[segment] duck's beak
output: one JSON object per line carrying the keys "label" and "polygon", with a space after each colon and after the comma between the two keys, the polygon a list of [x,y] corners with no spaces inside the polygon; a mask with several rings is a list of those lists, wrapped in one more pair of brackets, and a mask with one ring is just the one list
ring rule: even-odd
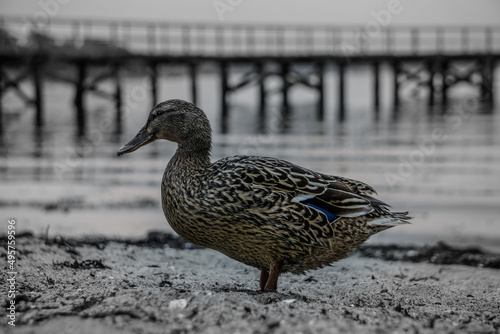
{"label": "duck's beak", "polygon": [[147,128],[146,124],[138,133],[134,138],[124,145],[117,151],[117,155],[120,156],[125,154],[130,153],[145,145],[154,141],[155,139],[153,134],[148,133],[146,126]]}

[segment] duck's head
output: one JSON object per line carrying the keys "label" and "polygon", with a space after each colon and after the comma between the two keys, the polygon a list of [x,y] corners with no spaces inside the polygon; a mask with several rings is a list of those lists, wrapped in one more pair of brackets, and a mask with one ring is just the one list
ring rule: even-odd
{"label": "duck's head", "polygon": [[182,100],[174,99],[157,104],[150,113],[147,122],[134,138],[120,148],[117,152],[118,156],[132,152],[143,146],[148,144],[158,139],[164,139],[178,143],[180,148],[186,151],[205,151],[209,152],[211,147],[211,129],[210,124],[204,112],[193,104]]}

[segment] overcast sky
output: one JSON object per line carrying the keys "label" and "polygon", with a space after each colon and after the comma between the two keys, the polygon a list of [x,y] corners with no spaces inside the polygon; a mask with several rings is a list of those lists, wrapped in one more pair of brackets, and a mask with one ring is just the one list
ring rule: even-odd
{"label": "overcast sky", "polygon": [[0,15],[19,15],[28,17],[45,12],[54,17],[112,18],[165,20],[174,21],[219,22],[262,22],[314,24],[318,23],[335,24],[363,24],[373,19],[371,13],[385,11],[392,5],[399,3],[390,19],[390,24],[463,25],[500,25],[500,0],[494,0],[299,0],[157,0],[0,0]]}

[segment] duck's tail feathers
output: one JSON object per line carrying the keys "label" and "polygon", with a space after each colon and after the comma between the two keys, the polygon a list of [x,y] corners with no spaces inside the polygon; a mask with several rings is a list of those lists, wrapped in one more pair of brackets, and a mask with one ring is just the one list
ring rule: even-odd
{"label": "duck's tail feathers", "polygon": [[409,220],[413,217],[408,216],[408,212],[392,212],[385,215],[383,215],[376,218],[367,222],[367,225],[377,227],[385,227],[387,228],[399,225],[406,224],[410,224]]}

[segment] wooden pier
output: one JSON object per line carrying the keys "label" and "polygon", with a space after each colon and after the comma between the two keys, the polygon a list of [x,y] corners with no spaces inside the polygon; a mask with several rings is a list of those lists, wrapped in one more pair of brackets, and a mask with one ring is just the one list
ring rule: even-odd
{"label": "wooden pier", "polygon": [[[448,91],[458,83],[465,82],[477,89],[484,103],[494,104],[493,78],[496,64],[500,58],[500,27],[380,27],[378,34],[369,33],[356,26],[292,26],[225,24],[191,24],[156,22],[143,22],[55,19],[42,25],[33,23],[27,30],[25,20],[14,17],[0,17],[0,123],[2,117],[1,98],[10,89],[27,104],[34,106],[36,127],[42,127],[44,122],[44,100],[43,87],[46,79],[62,81],[74,86],[75,117],[78,131],[84,134],[86,127],[85,95],[90,93],[111,99],[116,106],[116,131],[121,132],[123,100],[122,73],[135,63],[144,68],[149,80],[151,105],[158,103],[158,81],[162,66],[185,66],[190,79],[191,100],[196,104],[198,96],[197,78],[200,66],[210,62],[219,68],[220,82],[220,107],[223,130],[230,112],[229,95],[249,85],[259,85],[259,107],[261,119],[265,116],[268,95],[272,93],[266,86],[267,79],[272,76],[279,77],[282,83],[280,90],[283,116],[287,116],[290,111],[290,88],[294,85],[303,85],[317,92],[318,102],[316,117],[323,120],[326,111],[324,78],[327,68],[335,67],[338,78],[338,90],[334,94],[337,103],[335,120],[342,121],[346,119],[346,68],[354,64],[369,64],[373,69],[374,112],[378,115],[380,107],[380,66],[391,66],[393,74],[393,106],[401,105],[400,91],[409,83],[428,90],[428,105],[448,104]],[[250,65],[251,69],[236,81],[228,79],[236,65]],[[113,81],[113,92],[106,91],[98,87],[103,81]],[[21,83],[30,80],[34,88],[31,95],[23,90]],[[304,64],[314,69],[304,75],[295,68]],[[29,31],[28,37],[20,34]]]}

